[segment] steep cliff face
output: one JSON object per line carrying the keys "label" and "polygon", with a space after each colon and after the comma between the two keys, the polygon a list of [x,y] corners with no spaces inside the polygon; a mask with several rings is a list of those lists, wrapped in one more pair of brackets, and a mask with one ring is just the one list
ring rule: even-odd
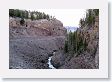
{"label": "steep cliff face", "polygon": [[19,37],[32,37],[47,36],[52,36],[50,35],[55,36],[64,36],[66,34],[66,30],[63,26],[63,25],[59,20],[55,19],[50,20],[44,19],[37,20],[31,21],[30,19],[26,19],[24,24],[22,26],[20,23],[21,19],[19,18],[9,18],[9,26],[10,32],[9,30],[10,38]]}
{"label": "steep cliff face", "polygon": [[[77,36],[80,37],[79,40],[81,37],[82,41],[86,41],[86,48],[81,50],[81,52],[79,53],[75,52],[77,53],[72,53],[60,54],[60,56],[59,54],[55,55],[52,59],[52,62],[57,68],[62,69],[95,69],[99,68],[99,18],[97,15],[95,18],[95,22],[94,24],[82,26],[81,28],[78,28],[77,32]],[[57,55],[58,55],[59,55],[58,57]]]}
{"label": "steep cliff face", "polygon": [[32,21],[28,19],[26,19],[24,24],[22,26],[20,23],[21,18],[9,18],[9,38],[10,36],[9,43],[9,68],[12,69],[49,69],[47,62],[48,62],[49,55],[53,53],[54,50],[60,51],[63,47],[65,39],[66,30],[63,26],[63,25],[59,20],[55,19],[49,20],[49,21],[45,19],[37,20]]}
{"label": "steep cliff face", "polygon": [[92,55],[94,57],[95,57],[97,50],[97,49],[99,45],[99,18],[97,15],[95,18],[95,23],[94,24],[90,26],[86,26],[82,28],[79,28],[78,31],[77,31],[79,36],[83,37],[84,40],[86,40],[87,46],[86,50],[87,49],[86,51]]}
{"label": "steep cliff face", "polygon": [[[74,68],[89,68],[94,69],[95,68],[99,68],[99,62],[98,64],[99,60],[98,61],[99,57],[99,18],[98,15],[95,19],[95,24],[94,24],[90,26],[86,26],[82,28],[78,29],[78,31],[77,31],[79,36],[83,37],[84,41],[85,39],[86,41],[87,46],[85,51],[81,53],[78,57],[72,58],[70,62],[73,64],[71,67],[74,66]],[[75,62],[74,64],[72,63]]]}

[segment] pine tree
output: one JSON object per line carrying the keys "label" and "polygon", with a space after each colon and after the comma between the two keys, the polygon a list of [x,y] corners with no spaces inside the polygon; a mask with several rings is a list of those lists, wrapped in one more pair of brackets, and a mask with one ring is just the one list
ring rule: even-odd
{"label": "pine tree", "polygon": [[14,9],[9,9],[9,16],[14,17]]}
{"label": "pine tree", "polygon": [[[32,11],[23,10],[15,9],[9,9],[9,16],[12,17],[17,17],[27,19],[31,18],[29,19],[34,20],[45,19],[49,20],[50,18],[50,16],[49,15],[44,13],[45,12],[41,13],[43,12],[34,11],[30,12]],[[30,15],[29,16],[29,14],[30,14]]]}
{"label": "pine tree", "polygon": [[33,12],[29,13],[31,14],[31,20],[34,20],[35,18]]}
{"label": "pine tree", "polygon": [[68,41],[65,41],[64,52],[67,53],[68,53]]}
{"label": "pine tree", "polygon": [[99,9],[93,9],[93,10],[95,14],[95,16],[98,16],[99,14]]}
{"label": "pine tree", "polygon": [[28,19],[29,17],[29,15],[28,11],[25,10],[25,18]]}
{"label": "pine tree", "polygon": [[16,10],[16,17],[21,17],[21,15],[20,10],[16,9],[15,12]]}

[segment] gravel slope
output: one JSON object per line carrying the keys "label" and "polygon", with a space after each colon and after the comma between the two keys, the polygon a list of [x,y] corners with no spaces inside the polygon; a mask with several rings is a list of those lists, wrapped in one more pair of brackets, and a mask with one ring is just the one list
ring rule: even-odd
{"label": "gravel slope", "polygon": [[10,39],[9,52],[10,53],[9,56],[10,54],[9,61],[10,67],[8,68],[15,69],[22,69],[20,68],[25,69],[47,69],[49,68],[47,62],[48,62],[48,58],[51,53],[52,55],[53,50],[55,50],[59,51],[59,50],[65,39],[65,37],[63,36],[51,37],[53,36],[49,37],[51,36],[47,37],[39,37],[41,38],[32,37],[18,38]]}

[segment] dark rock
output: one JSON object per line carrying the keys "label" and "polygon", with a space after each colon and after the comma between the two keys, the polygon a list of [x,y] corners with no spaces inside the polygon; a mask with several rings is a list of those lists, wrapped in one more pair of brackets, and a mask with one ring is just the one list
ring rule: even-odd
{"label": "dark rock", "polygon": [[63,53],[59,52],[56,52],[55,55],[52,56],[52,60],[51,61],[52,65],[56,68],[58,68],[64,64],[64,60],[65,60]]}

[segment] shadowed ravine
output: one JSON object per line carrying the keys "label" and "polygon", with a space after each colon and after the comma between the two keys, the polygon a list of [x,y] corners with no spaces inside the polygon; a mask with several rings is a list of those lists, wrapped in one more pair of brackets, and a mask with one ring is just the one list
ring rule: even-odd
{"label": "shadowed ravine", "polygon": [[[85,19],[81,19],[79,23],[80,26],[73,33],[71,30],[69,33],[61,21],[55,18],[49,18],[49,19],[45,17],[44,18],[40,17],[34,20],[31,18],[26,18],[15,16],[15,13],[11,12],[13,11],[13,9],[8,13],[10,14],[9,21],[9,69],[98,69],[99,67],[99,10],[92,10],[90,9],[87,13],[86,12],[87,16]],[[39,16],[38,12],[37,15],[38,16]]]}

